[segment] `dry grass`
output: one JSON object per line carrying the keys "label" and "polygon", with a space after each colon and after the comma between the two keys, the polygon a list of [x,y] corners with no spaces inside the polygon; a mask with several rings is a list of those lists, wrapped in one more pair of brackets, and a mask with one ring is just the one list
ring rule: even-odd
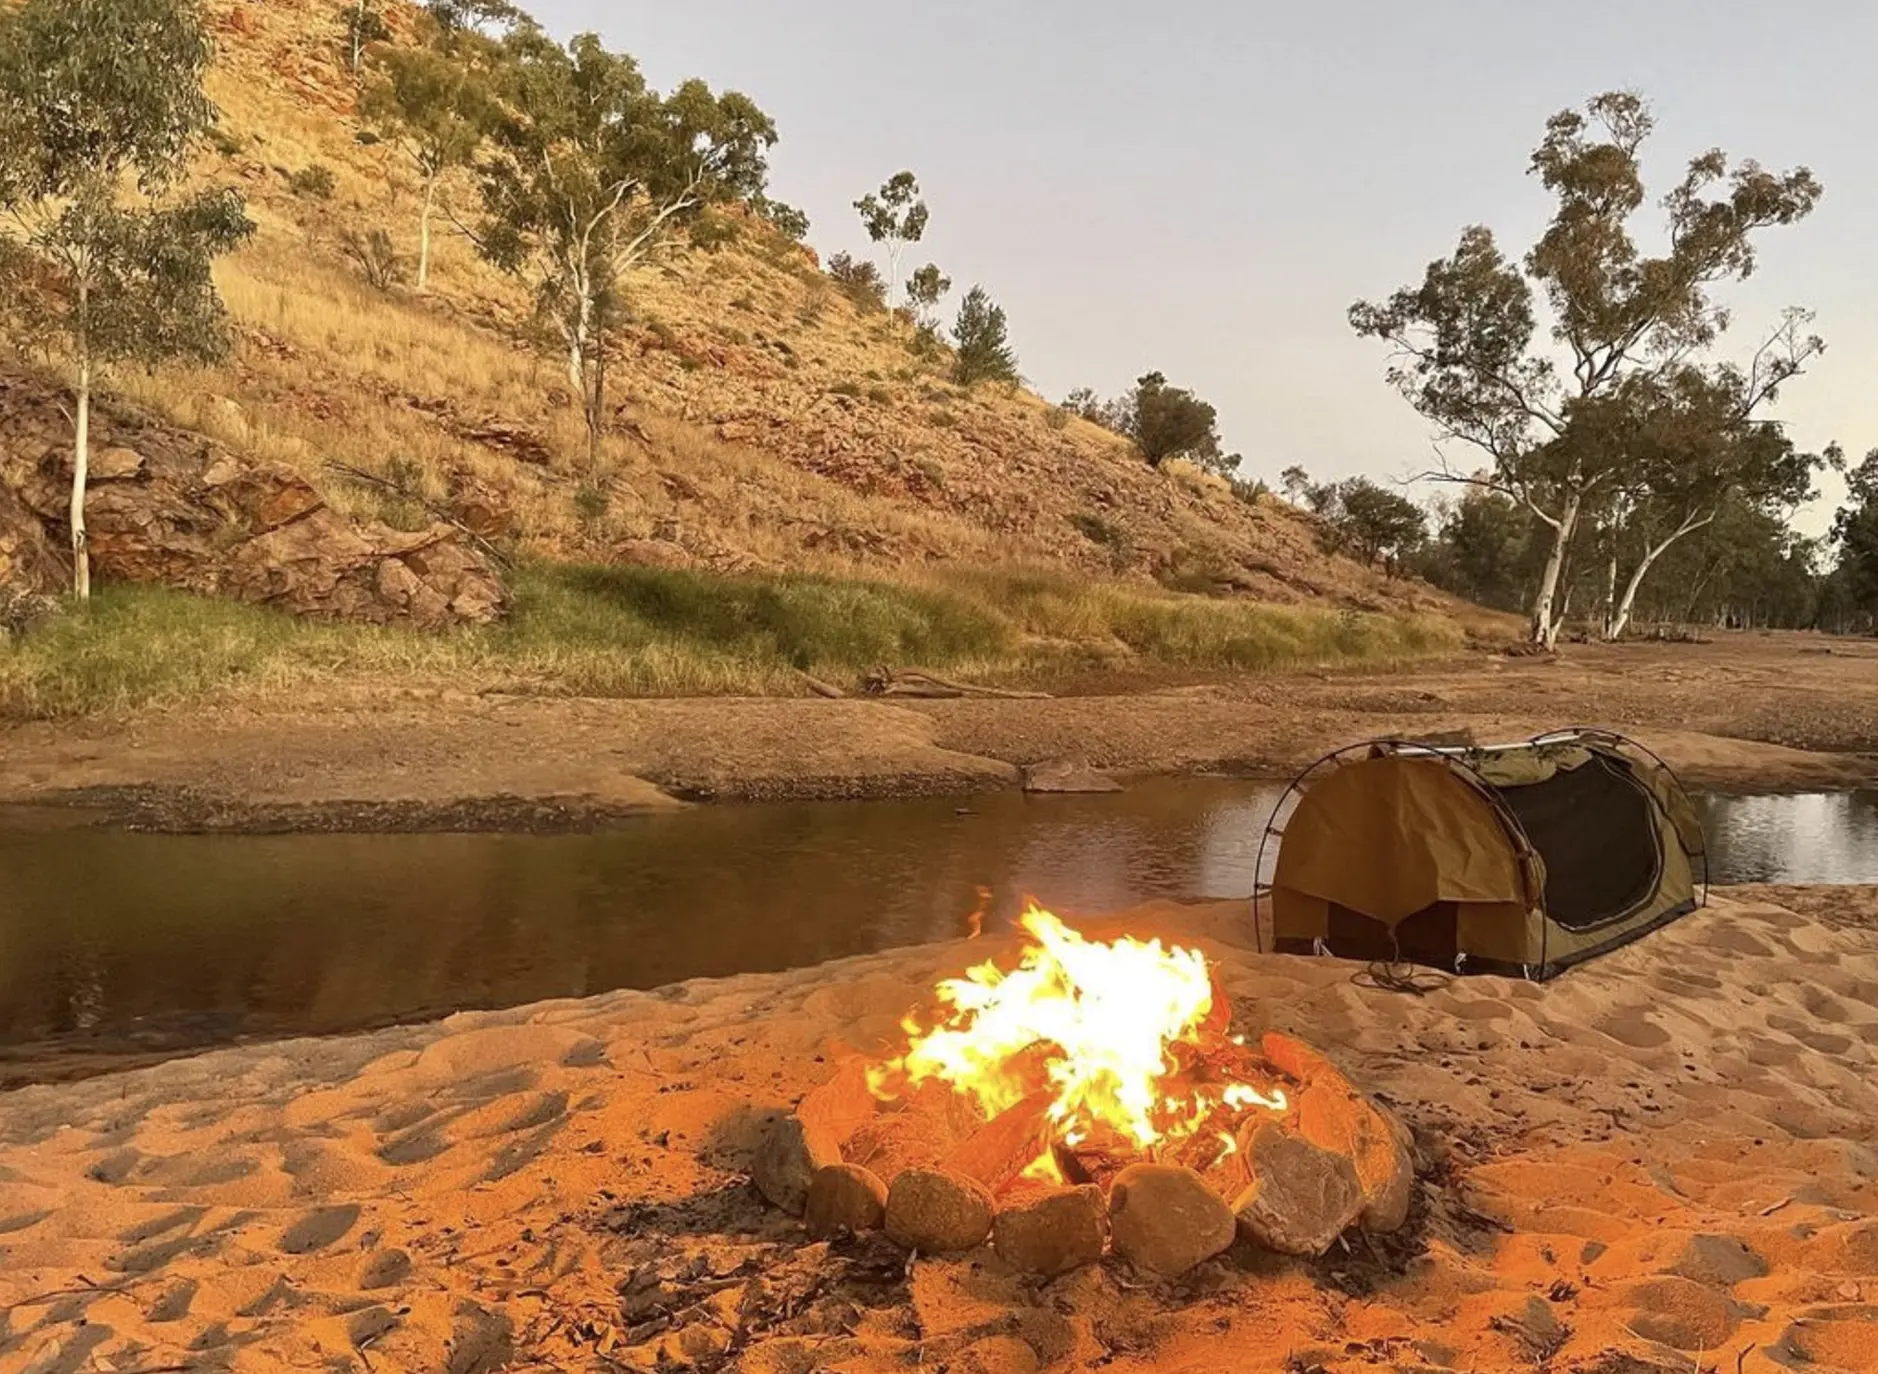
{"label": "dry grass", "polygon": [[930,572],[883,580],[796,574],[743,578],[664,570],[535,564],[520,573],[514,614],[505,625],[444,635],[310,622],[259,608],[145,587],[107,587],[90,608],[56,618],[16,643],[0,642],[0,717],[65,717],[215,697],[262,701],[304,698],[323,684],[449,685],[458,689],[597,696],[801,693],[803,671],[854,686],[874,666],[911,666],[988,681],[1043,683],[1097,664],[1123,662],[1138,669],[1252,669],[1403,663],[1458,649],[1459,636],[1449,621],[1287,608],[1182,596],[1120,584],[1088,583],[1052,571]]}

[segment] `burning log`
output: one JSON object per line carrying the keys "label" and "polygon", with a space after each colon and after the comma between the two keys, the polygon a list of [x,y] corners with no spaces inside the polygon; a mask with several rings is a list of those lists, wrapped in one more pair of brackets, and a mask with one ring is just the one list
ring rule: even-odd
{"label": "burning log", "polygon": [[1057,1094],[1048,1088],[1032,1094],[981,1127],[950,1156],[945,1165],[948,1170],[976,1179],[995,1195],[1038,1159],[1050,1153],[1054,1127],[1049,1112]]}

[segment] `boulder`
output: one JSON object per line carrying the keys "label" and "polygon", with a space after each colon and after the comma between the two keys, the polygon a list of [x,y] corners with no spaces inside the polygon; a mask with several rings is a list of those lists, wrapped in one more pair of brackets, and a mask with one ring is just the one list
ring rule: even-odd
{"label": "boulder", "polygon": [[812,1127],[792,1113],[777,1119],[759,1147],[752,1166],[752,1178],[760,1193],[775,1206],[794,1215],[803,1215],[811,1182],[821,1169],[842,1163],[838,1144],[826,1130]]}
{"label": "boulder", "polygon": [[1025,792],[1043,794],[1093,794],[1116,793],[1124,790],[1123,785],[1080,760],[1057,760],[1024,767],[1023,785]]}
{"label": "boulder", "polygon": [[[161,584],[268,605],[307,616],[434,628],[495,620],[506,607],[506,593],[488,560],[447,523],[410,533],[375,522],[359,524],[334,511],[300,474],[280,463],[250,460],[220,449],[199,436],[97,407],[86,514],[92,571],[98,580]],[[67,544],[72,460],[65,425],[47,389],[24,375],[0,369],[0,583],[8,580],[8,564],[44,563],[22,521],[39,525],[37,540],[54,549]]]}
{"label": "boulder", "polygon": [[1089,1185],[1076,1188],[1053,1190],[1009,1204],[997,1214],[993,1226],[994,1245],[1001,1259],[1022,1272],[1051,1277],[1100,1261],[1109,1233],[1108,1211],[1099,1187]]}
{"label": "boulder", "polygon": [[1348,1156],[1324,1149],[1272,1122],[1254,1124],[1242,1146],[1250,1183],[1232,1207],[1240,1229],[1259,1244],[1282,1254],[1310,1257],[1324,1254],[1364,1211],[1365,1199],[1354,1165]]}
{"label": "boulder", "polygon": [[1189,1168],[1160,1164],[1135,1164],[1121,1171],[1112,1182],[1109,1201],[1110,1227],[1115,1252],[1141,1268],[1174,1278],[1231,1247],[1236,1230],[1232,1208],[1196,1173]]}
{"label": "boulder", "polygon": [[906,1111],[877,1116],[857,1130],[844,1146],[844,1156],[851,1162],[864,1165],[891,1186],[900,1174],[910,1168],[936,1165],[953,1147],[942,1123],[926,1112]]}
{"label": "boulder", "polygon": [[922,1167],[903,1170],[890,1187],[885,1208],[885,1226],[888,1237],[904,1248],[927,1254],[957,1254],[980,1247],[991,1233],[994,1209],[991,1195],[975,1180],[939,1169]]}
{"label": "boulder", "polygon": [[851,1138],[876,1115],[877,1103],[869,1088],[866,1062],[858,1056],[846,1059],[830,1079],[810,1091],[797,1106],[797,1115],[814,1126],[825,1129],[837,1144],[844,1147]]}
{"label": "boulder", "polygon": [[811,1181],[806,1196],[804,1220],[810,1238],[818,1240],[832,1240],[844,1234],[857,1234],[880,1229],[884,1222],[887,1187],[876,1175],[859,1165],[835,1164],[818,1169]]}
{"label": "boulder", "polygon": [[0,587],[17,598],[41,595],[56,595],[68,588],[70,580],[69,564],[52,541],[37,514],[23,503],[18,495],[0,477]]}
{"label": "boulder", "polygon": [[1354,1089],[1334,1070],[1311,1077],[1296,1094],[1298,1134],[1316,1147],[1350,1158],[1365,1200],[1360,1224],[1374,1233],[1388,1233],[1400,1229],[1406,1221],[1414,1191],[1415,1177],[1412,1144],[1408,1131],[1397,1118]]}

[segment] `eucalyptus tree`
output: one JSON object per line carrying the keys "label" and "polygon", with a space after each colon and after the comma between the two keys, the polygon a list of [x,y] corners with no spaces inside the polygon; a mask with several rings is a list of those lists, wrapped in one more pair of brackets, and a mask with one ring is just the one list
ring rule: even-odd
{"label": "eucalyptus tree", "polygon": [[623,310],[626,279],[632,270],[677,242],[682,231],[713,203],[759,197],[767,180],[767,153],[777,139],[773,123],[750,99],[736,92],[714,93],[700,80],[687,81],[668,96],[649,88],[635,61],[584,33],[563,46],[529,25],[507,34],[486,152],[479,165],[483,214],[472,236],[487,259],[529,282],[540,314],[561,339],[570,384],[580,398],[588,430],[590,462],[596,462],[603,425],[606,352]]}
{"label": "eucalyptus tree", "polygon": [[[1486,226],[1465,228],[1454,254],[1429,264],[1422,281],[1378,302],[1358,302],[1348,314],[1357,333],[1387,342],[1394,351],[1386,377],[1446,440],[1483,451],[1490,466],[1480,475],[1451,464],[1445,448],[1433,479],[1482,484],[1523,503],[1550,533],[1550,547],[1530,607],[1533,639],[1550,647],[1557,641],[1560,577],[1584,519],[1635,468],[1637,431],[1662,386],[1679,373],[1717,370],[1703,362],[1730,324],[1715,289],[1752,274],[1760,232],[1804,219],[1820,200],[1821,185],[1805,167],[1778,173],[1714,150],[1697,155],[1661,200],[1668,242],[1654,257],[1641,250],[1631,227],[1646,201],[1640,155],[1655,126],[1649,106],[1637,94],[1612,91],[1552,117],[1529,167],[1555,199],[1551,221],[1522,261],[1509,258]],[[1739,395],[1741,422],[1770,401],[1822,346],[1817,338],[1782,328],[1758,354],[1751,383]],[[1542,334],[1537,296],[1549,311],[1549,329]]]}
{"label": "eucalyptus tree", "polygon": [[202,83],[212,52],[195,0],[27,0],[17,8],[0,11],[0,269],[9,324],[69,366],[72,379],[73,471],[69,517],[75,595],[87,599],[91,584],[85,515],[93,390],[112,363],[217,360],[229,348],[225,314],[211,274],[213,259],[244,241],[252,231],[239,194],[224,188],[182,188],[192,149],[217,119]]}
{"label": "eucalyptus tree", "polygon": [[878,190],[853,203],[872,242],[885,245],[889,263],[887,304],[893,308],[899,285],[899,264],[907,246],[917,244],[922,240],[930,219],[929,207],[923,199],[917,179],[911,171],[901,171],[887,180]]}

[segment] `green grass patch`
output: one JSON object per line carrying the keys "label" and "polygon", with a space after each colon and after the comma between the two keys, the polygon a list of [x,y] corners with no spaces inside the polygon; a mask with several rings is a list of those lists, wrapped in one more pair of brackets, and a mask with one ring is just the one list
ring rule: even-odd
{"label": "green grass patch", "polygon": [[1142,667],[1268,671],[1294,667],[1400,663],[1460,648],[1461,632],[1451,621],[1269,606],[1039,572],[940,570],[875,579],[793,574],[745,577],[660,569],[533,565],[515,574],[513,612],[502,625],[440,633],[312,622],[262,608],[151,587],[106,586],[87,607],[67,610],[14,642],[0,636],[0,717],[57,718],[191,700],[222,693],[290,701],[322,682],[440,682],[463,689],[613,696],[800,692],[799,670],[853,685],[874,666],[914,667],[987,681],[1036,681],[1117,658]]}

